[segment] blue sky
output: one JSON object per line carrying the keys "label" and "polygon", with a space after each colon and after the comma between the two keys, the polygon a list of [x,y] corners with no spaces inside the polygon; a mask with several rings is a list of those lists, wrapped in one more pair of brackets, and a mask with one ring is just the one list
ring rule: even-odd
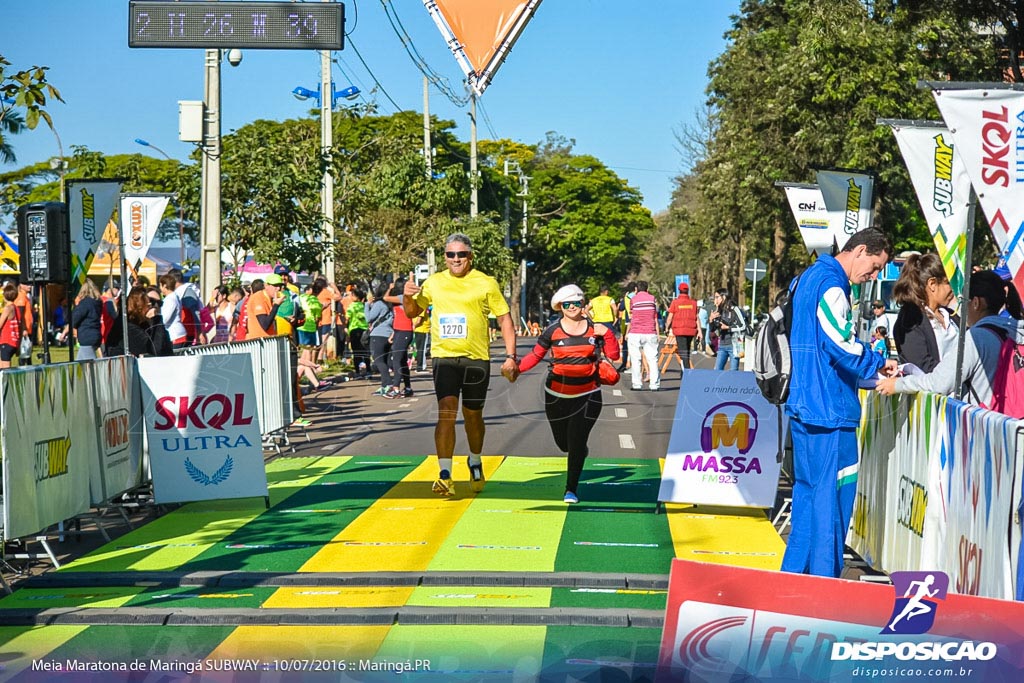
{"label": "blue sky", "polygon": [[[642,192],[645,205],[656,213],[668,206],[674,176],[683,171],[674,133],[704,102],[708,63],[725,49],[723,36],[740,1],[736,0],[549,0],[541,6],[483,97],[478,133],[481,138],[509,138],[526,143],[540,142],[550,130],[576,140],[576,153],[593,154]],[[0,50],[15,70],[34,65],[50,66],[49,78],[66,100],[49,108],[67,154],[76,143],[107,154],[142,152],[159,156],[132,142],[144,138],[176,158],[186,159],[192,146],[177,140],[178,100],[202,100],[203,50],[128,49],[126,0],[5,0],[0,11]],[[345,51],[336,52],[335,86],[358,85],[368,100],[376,100],[383,114],[397,109],[382,92],[372,93],[375,77],[400,108],[422,111],[422,78],[388,21],[380,0],[347,0],[346,8],[348,40]],[[317,52],[246,50],[240,67],[222,66],[222,121],[224,134],[257,119],[283,120],[305,116],[313,101],[299,102],[289,93],[297,85],[316,89],[321,63]],[[420,0],[391,0],[413,43],[432,68],[461,90],[462,73]],[[55,137],[44,125],[11,139],[19,160],[6,171],[58,155]],[[432,87],[430,105],[432,115],[456,121],[460,139],[469,140],[469,116]],[[359,61],[356,47],[370,70]]]}

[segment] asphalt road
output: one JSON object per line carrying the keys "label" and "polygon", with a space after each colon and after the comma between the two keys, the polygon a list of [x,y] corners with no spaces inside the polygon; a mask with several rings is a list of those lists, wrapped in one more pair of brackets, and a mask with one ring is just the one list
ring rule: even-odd
{"label": "asphalt road", "polygon": [[[379,384],[356,380],[337,384],[307,397],[307,417],[316,423],[310,431],[311,443],[296,442],[301,454],[346,455],[391,455],[432,454],[436,407],[431,376],[426,374],[413,374],[414,397],[390,400],[372,394]],[[679,364],[674,360],[662,380],[660,392],[632,392],[628,373],[615,387],[603,387],[604,410],[589,440],[590,458],[658,458],[666,455],[680,383]],[[520,377],[515,384],[508,383],[499,373],[504,348],[497,343],[492,348],[492,378],[484,412],[487,429],[484,454],[524,456],[561,456],[554,443],[544,415],[542,394],[546,367],[544,363]],[[456,456],[468,453],[461,418],[457,426]],[[713,368],[713,359],[698,353],[694,358],[695,368]],[[521,356],[532,346],[532,338],[520,339],[518,351]]]}

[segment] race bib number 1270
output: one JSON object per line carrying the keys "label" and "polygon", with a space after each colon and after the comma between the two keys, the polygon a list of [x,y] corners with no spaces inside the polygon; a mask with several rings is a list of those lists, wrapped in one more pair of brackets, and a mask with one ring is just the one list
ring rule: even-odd
{"label": "race bib number 1270", "polygon": [[467,321],[465,315],[449,315],[445,314],[438,317],[441,339],[465,339],[467,335]]}

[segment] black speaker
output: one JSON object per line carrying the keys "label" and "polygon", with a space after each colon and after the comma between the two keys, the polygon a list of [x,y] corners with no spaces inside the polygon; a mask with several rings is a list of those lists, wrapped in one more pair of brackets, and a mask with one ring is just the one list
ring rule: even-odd
{"label": "black speaker", "polygon": [[70,235],[67,208],[66,204],[59,202],[46,202],[23,205],[17,211],[21,276],[20,281],[24,283],[45,283],[49,282],[66,283],[70,282]]}

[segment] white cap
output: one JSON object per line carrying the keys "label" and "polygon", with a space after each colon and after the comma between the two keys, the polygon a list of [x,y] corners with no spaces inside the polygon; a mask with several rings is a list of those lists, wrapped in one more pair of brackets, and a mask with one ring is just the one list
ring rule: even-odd
{"label": "white cap", "polygon": [[556,292],[552,298],[551,303],[552,308],[556,311],[560,309],[562,302],[566,301],[583,300],[585,297],[584,293],[576,284],[570,284],[562,287]]}

